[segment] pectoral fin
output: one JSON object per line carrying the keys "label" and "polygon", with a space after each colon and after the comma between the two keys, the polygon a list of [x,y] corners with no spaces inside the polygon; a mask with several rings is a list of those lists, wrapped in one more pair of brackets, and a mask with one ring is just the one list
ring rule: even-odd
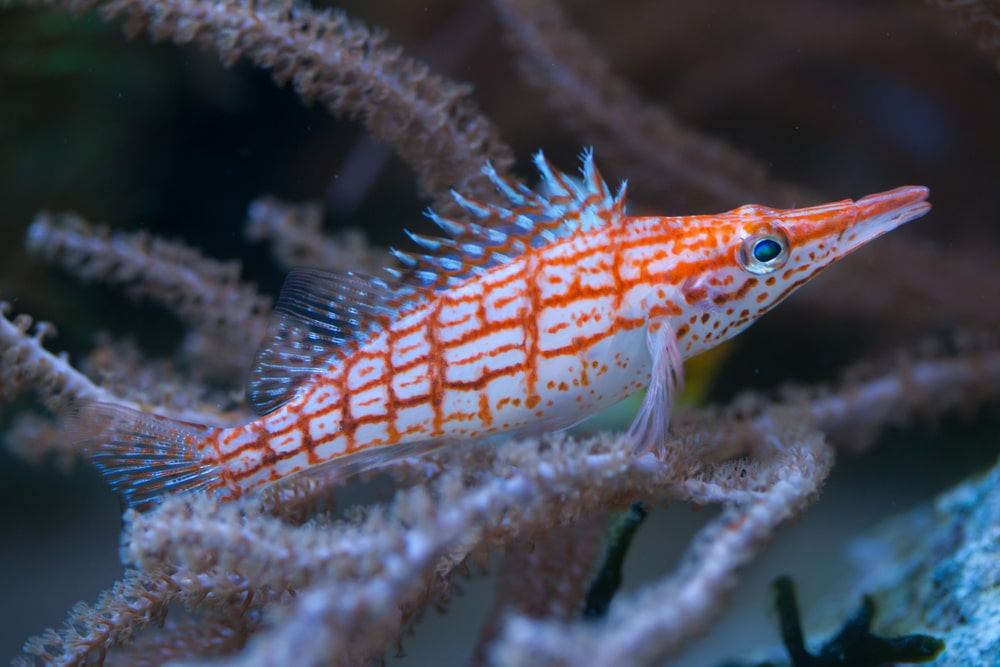
{"label": "pectoral fin", "polygon": [[634,453],[639,455],[664,446],[672,410],[673,402],[683,385],[683,364],[677,341],[676,334],[666,317],[650,320],[647,332],[647,342],[653,363],[650,384],[639,411],[628,431],[628,435],[634,443]]}

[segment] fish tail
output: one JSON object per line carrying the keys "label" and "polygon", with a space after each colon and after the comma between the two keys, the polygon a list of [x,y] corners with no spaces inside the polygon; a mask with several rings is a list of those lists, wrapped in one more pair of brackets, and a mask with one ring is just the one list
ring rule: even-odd
{"label": "fish tail", "polygon": [[73,442],[79,443],[86,457],[97,466],[106,480],[130,507],[143,510],[161,502],[165,494],[182,491],[197,491],[217,487],[220,482],[217,467],[201,458],[198,445],[218,429],[138,411],[119,405],[86,400],[77,400],[68,405],[61,413],[63,429]]}

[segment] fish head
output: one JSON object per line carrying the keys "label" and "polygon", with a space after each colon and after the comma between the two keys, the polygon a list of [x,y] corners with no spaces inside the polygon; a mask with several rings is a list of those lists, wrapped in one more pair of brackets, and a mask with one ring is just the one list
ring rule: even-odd
{"label": "fish head", "polygon": [[930,208],[927,187],[905,186],[892,190],[867,196],[856,201],[847,200],[798,209],[776,209],[755,205],[746,205],[719,216],[700,216],[696,219],[707,227],[703,234],[714,234],[717,241],[709,245],[713,257],[702,262],[706,270],[687,277],[681,287],[685,306],[684,321],[677,329],[681,350],[687,358],[737,334],[804,284],[845,256],[885,233],[926,213]]}

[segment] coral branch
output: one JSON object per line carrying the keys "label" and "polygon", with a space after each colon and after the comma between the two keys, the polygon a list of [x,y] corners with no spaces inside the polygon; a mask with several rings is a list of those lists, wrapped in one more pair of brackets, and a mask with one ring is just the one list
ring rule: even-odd
{"label": "coral branch", "polygon": [[[401,492],[386,510],[372,513],[354,525],[289,527],[251,507],[219,506],[207,500],[171,499],[148,515],[129,513],[125,557],[140,569],[160,569],[167,563],[202,579],[221,580],[228,576],[261,590],[307,589],[284,622],[252,643],[241,665],[273,663],[298,645],[302,664],[322,664],[320,657],[344,653],[349,645],[354,657],[364,657],[397,634],[402,618],[387,623],[384,612],[391,599],[403,610],[422,603],[431,589],[445,586],[453,567],[477,551],[500,546],[526,534],[621,506],[632,497],[704,499],[689,470],[673,461],[631,456],[628,439],[600,439],[585,443],[559,438],[545,442],[512,442],[494,450],[476,452],[480,461],[489,461],[490,472],[469,477],[469,468],[452,465],[428,486]],[[731,489],[732,514],[709,532],[690,563],[713,562],[697,605],[701,620],[717,608],[721,587],[733,585],[732,575],[777,524],[801,510],[815,495],[832,459],[818,436],[788,422],[774,435],[789,445],[780,456],[767,463],[743,463],[743,474],[732,474],[728,464],[707,468],[699,476]],[[703,447],[702,433],[695,433],[674,443],[677,450]],[[468,479],[483,480],[468,486]]]}
{"label": "coral branch", "polygon": [[43,213],[29,226],[27,244],[28,250],[56,262],[85,281],[99,280],[107,284],[123,286],[133,298],[149,298],[175,313],[189,330],[185,345],[187,354],[195,360],[199,368],[229,379],[241,378],[249,366],[264,333],[272,300],[257,293],[255,287],[240,283],[241,264],[236,261],[222,262],[205,258],[201,253],[183,244],[163,240],[146,233],[111,233],[106,227],[93,225],[72,213],[55,216]]}
{"label": "coral branch", "polygon": [[786,454],[772,462],[776,475],[776,482],[757,491],[749,502],[730,506],[699,533],[676,573],[633,597],[613,604],[608,618],[599,624],[584,622],[566,624],[515,617],[510,620],[492,653],[494,663],[500,665],[589,665],[593,664],[636,665],[655,664],[678,649],[685,639],[703,630],[720,609],[720,604],[737,583],[736,574],[765,544],[778,524],[798,514],[815,498],[832,463],[831,451],[816,434],[805,434],[785,444]]}
{"label": "coral branch", "polygon": [[9,306],[0,301],[0,396],[5,401],[11,400],[21,392],[30,389],[38,393],[41,401],[51,410],[58,410],[69,401],[78,398],[105,401],[114,400],[110,394],[96,385],[70,365],[65,357],[54,355],[43,347],[43,338],[54,331],[50,324],[40,323],[33,330],[31,317],[22,314],[12,320],[8,319]]}
{"label": "coral branch", "polygon": [[243,648],[249,636],[259,629],[262,613],[253,605],[235,605],[231,607],[188,613],[175,609],[158,625],[145,632],[138,632],[134,640],[122,650],[110,653],[105,661],[105,667],[156,667],[197,657],[216,657],[233,653]]}
{"label": "coral branch", "polygon": [[963,343],[965,349],[956,355],[936,354],[922,359],[911,351],[897,353],[894,367],[874,372],[861,364],[850,371],[839,387],[807,391],[786,388],[786,407],[779,410],[772,409],[753,421],[754,427],[761,435],[773,428],[774,421],[783,410],[796,415],[807,415],[817,427],[825,432],[837,443],[851,449],[861,449],[873,442],[879,431],[890,425],[900,426],[919,421],[928,422],[950,412],[961,411],[965,406],[995,404],[1000,396],[1000,350],[990,336],[981,341],[969,340]]}
{"label": "coral branch", "polygon": [[[171,602],[180,598],[180,587],[177,581],[169,577],[131,571],[110,590],[102,594],[95,605],[77,604],[60,632],[49,630],[26,643],[24,652],[43,660],[47,666],[67,666],[87,664],[90,656],[103,656],[111,649],[129,642],[136,630],[162,621]],[[20,665],[33,665],[30,660],[22,659]]]}

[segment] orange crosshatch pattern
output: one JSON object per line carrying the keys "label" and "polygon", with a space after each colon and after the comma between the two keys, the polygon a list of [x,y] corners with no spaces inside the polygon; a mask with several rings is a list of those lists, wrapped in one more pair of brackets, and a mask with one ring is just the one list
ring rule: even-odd
{"label": "orange crosshatch pattern", "polygon": [[[639,454],[662,444],[682,361],[733,336],[840,257],[929,210],[926,188],[913,186],[810,208],[779,210],[753,205],[716,215],[677,217],[628,217],[624,186],[613,196],[587,153],[579,182],[551,167],[540,154],[535,158],[543,180],[542,194],[504,181],[488,166],[484,171],[509,201],[509,207],[486,206],[455,196],[472,222],[430,216],[451,238],[411,237],[428,255],[395,252],[403,266],[392,280],[304,271],[291,275],[275,312],[275,336],[261,354],[248,397],[261,416],[248,424],[220,430],[184,424],[114,406],[81,405],[69,417],[89,452],[131,504],[142,506],[173,490],[208,489],[226,500],[305,471],[345,474],[450,443],[501,434],[563,429],[639,390],[649,389],[631,430]],[[144,448],[160,458],[135,461]]]}

